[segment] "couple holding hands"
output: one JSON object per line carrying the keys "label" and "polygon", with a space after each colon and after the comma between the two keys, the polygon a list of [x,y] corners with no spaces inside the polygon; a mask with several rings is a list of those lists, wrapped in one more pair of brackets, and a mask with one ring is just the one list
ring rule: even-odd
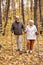
{"label": "couple holding hands", "polygon": [[22,22],[20,20],[18,15],[17,17],[16,15],[15,20],[12,24],[11,30],[14,34],[16,39],[17,46],[17,50],[21,53],[19,54],[22,54],[22,32],[23,30],[26,35],[27,44],[27,48],[26,53],[29,54],[27,53],[32,53],[33,51],[33,47],[38,33],[36,26],[34,25],[34,21],[33,20],[29,20],[29,23],[26,28],[24,26]]}

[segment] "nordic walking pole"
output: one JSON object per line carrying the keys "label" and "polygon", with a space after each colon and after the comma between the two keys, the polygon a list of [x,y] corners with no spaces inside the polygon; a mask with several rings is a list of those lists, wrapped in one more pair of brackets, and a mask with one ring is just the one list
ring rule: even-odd
{"label": "nordic walking pole", "polygon": [[24,50],[26,50],[26,47],[25,49],[26,45],[26,34],[24,32]]}
{"label": "nordic walking pole", "polygon": [[12,31],[11,33],[11,40],[12,52],[12,56],[13,54],[13,48],[12,37]]}
{"label": "nordic walking pole", "polygon": [[[37,37],[37,41],[38,51],[38,56],[40,59],[39,50],[39,39],[38,38],[40,34],[38,33]],[[38,29],[38,31],[39,31],[39,30]]]}
{"label": "nordic walking pole", "polygon": [[39,56],[39,43],[38,36],[40,35],[37,35],[37,40],[38,52],[38,58]]}

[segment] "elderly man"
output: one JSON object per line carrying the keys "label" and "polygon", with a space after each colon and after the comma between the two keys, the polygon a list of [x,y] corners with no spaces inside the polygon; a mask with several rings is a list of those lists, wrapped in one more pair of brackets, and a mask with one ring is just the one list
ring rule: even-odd
{"label": "elderly man", "polygon": [[22,29],[24,32],[24,26],[22,22],[20,21],[19,16],[16,16],[15,18],[15,22],[13,22],[12,26],[11,31],[14,32],[15,37],[16,37],[17,49],[20,53],[21,55],[22,53]]}

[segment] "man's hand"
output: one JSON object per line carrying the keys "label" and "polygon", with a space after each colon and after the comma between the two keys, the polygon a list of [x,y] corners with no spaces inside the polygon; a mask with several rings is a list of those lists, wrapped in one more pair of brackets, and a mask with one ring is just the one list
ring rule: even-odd
{"label": "man's hand", "polygon": [[24,29],[24,33],[27,33],[26,29],[25,31]]}

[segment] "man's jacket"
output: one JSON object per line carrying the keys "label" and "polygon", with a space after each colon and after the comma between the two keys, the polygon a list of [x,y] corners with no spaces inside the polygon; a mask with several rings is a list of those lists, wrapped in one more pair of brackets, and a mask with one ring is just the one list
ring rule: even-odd
{"label": "man's jacket", "polygon": [[14,22],[12,25],[11,31],[14,32],[15,35],[22,35],[22,30],[24,30],[24,26],[22,22]]}

